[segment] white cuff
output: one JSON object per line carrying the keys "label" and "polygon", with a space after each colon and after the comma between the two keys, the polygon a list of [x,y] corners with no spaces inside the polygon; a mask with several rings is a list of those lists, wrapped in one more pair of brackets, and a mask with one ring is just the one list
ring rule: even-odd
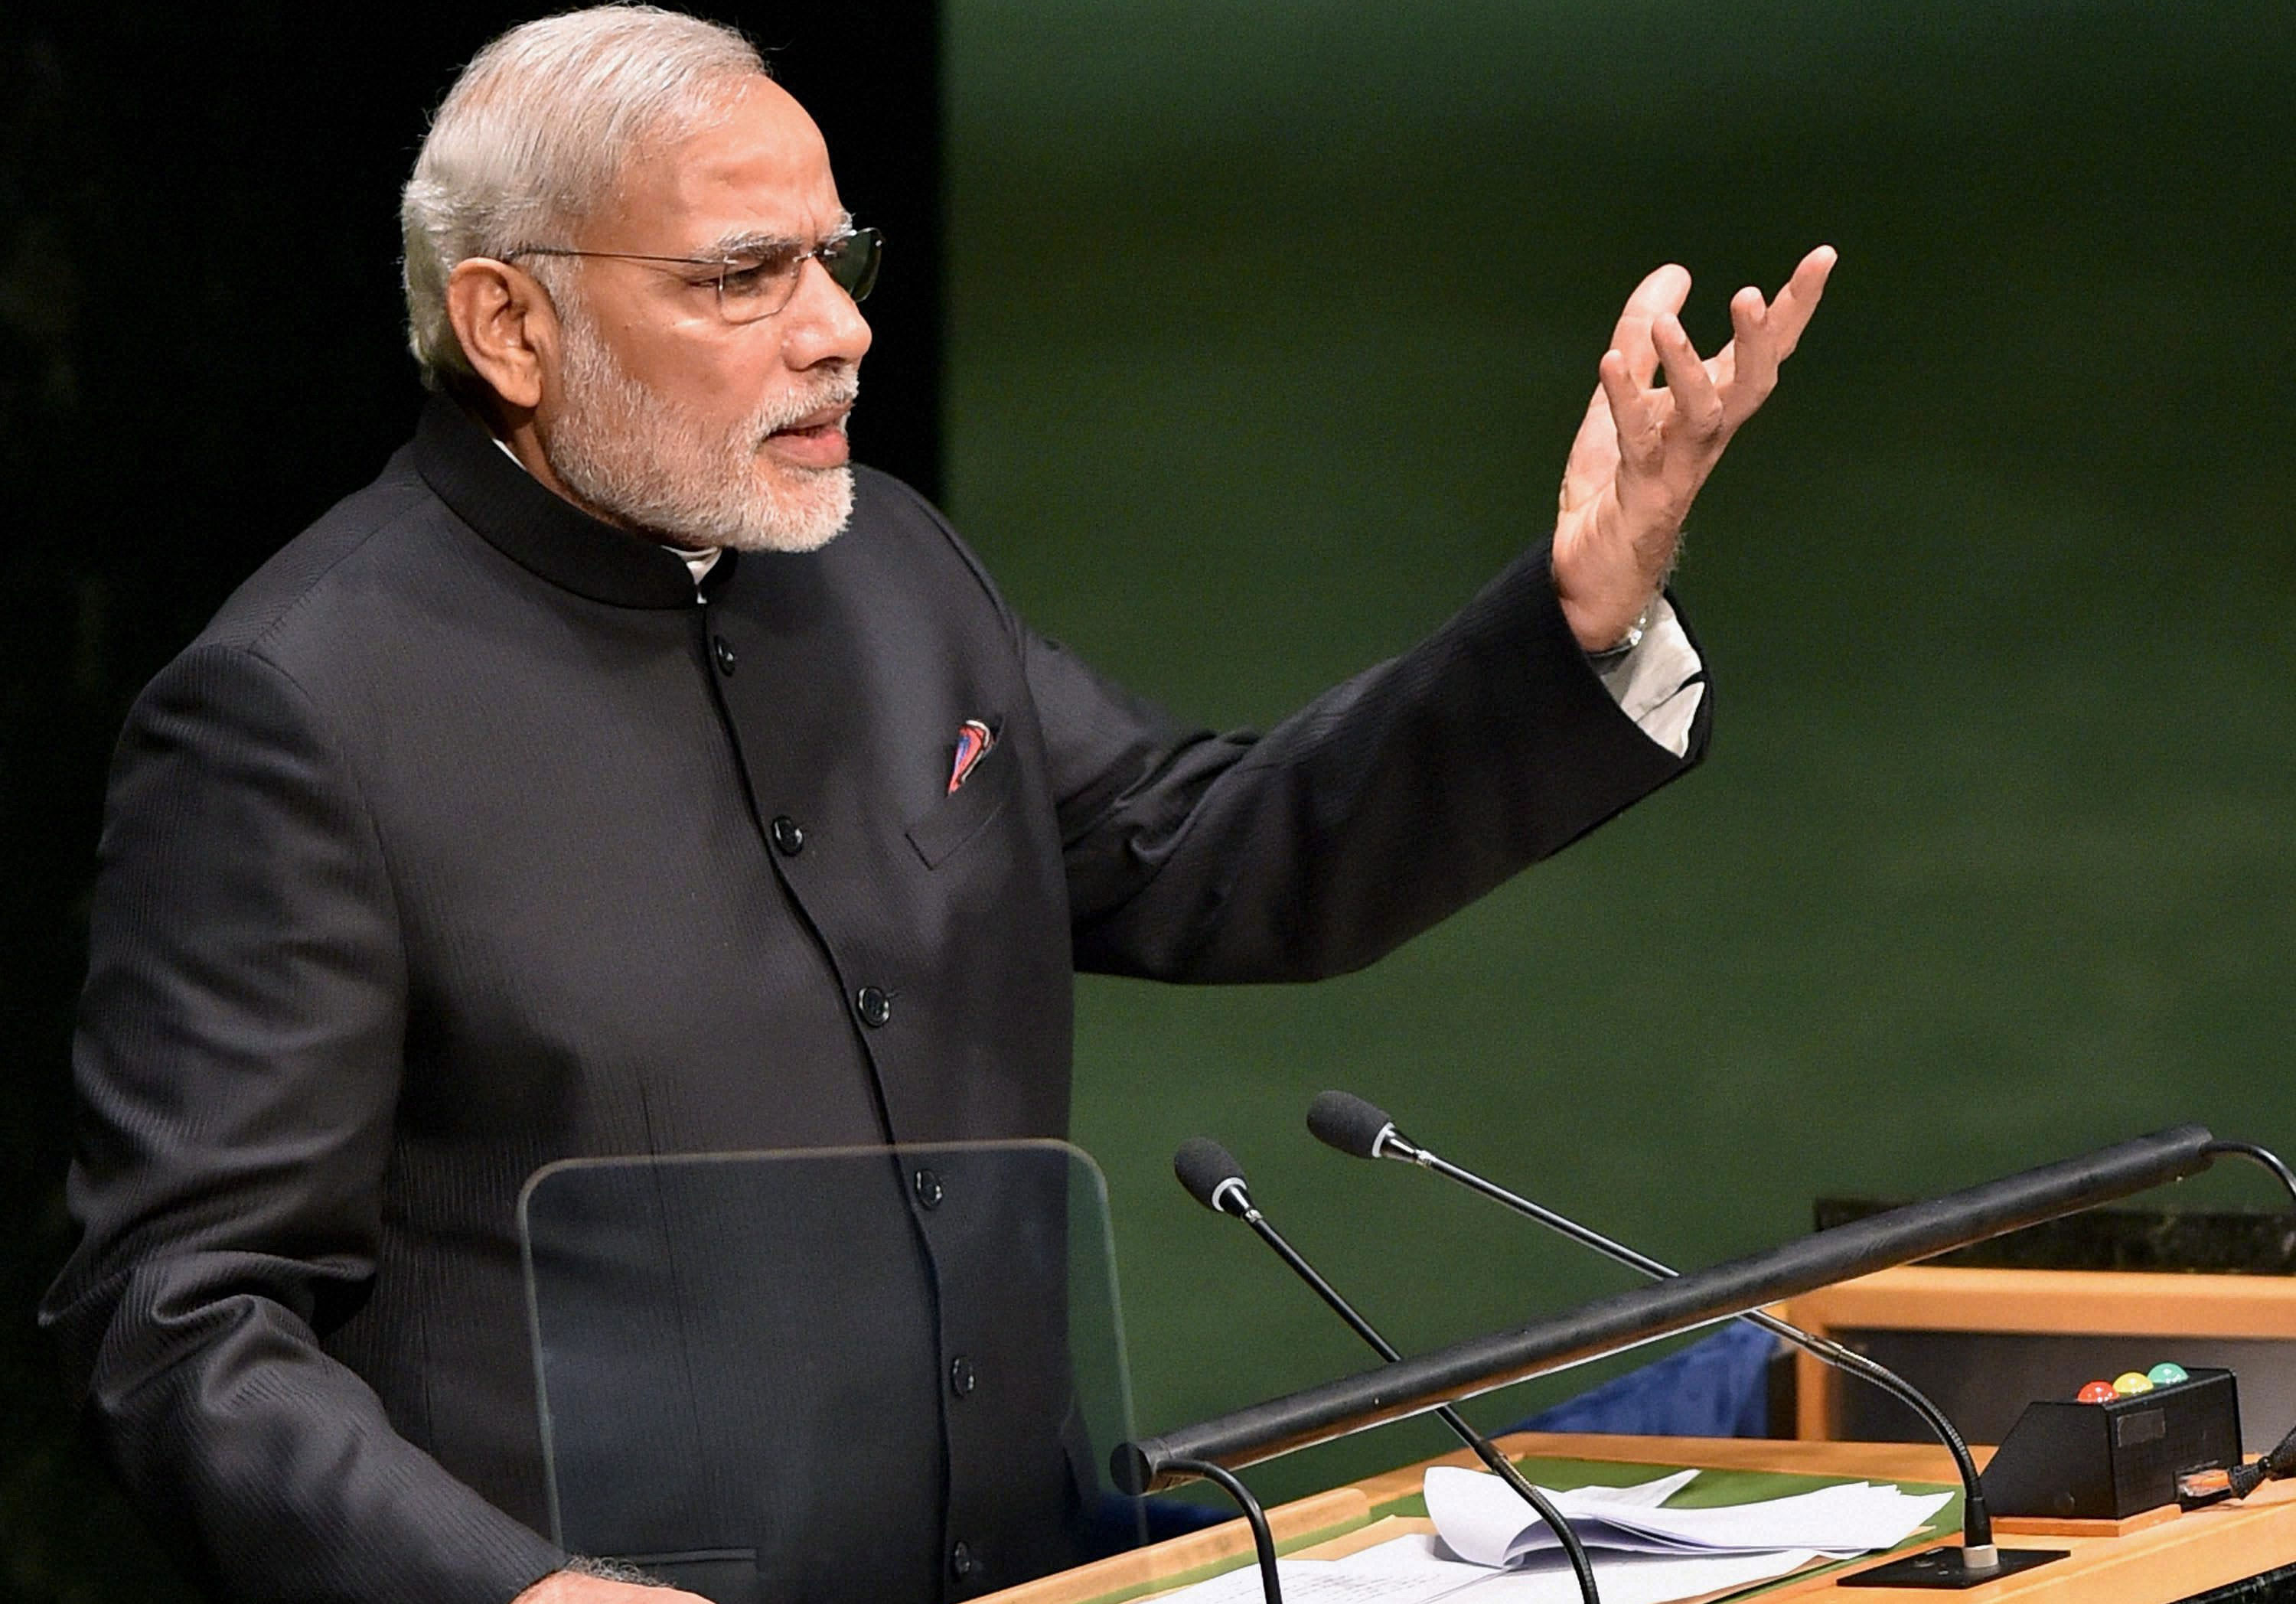
{"label": "white cuff", "polygon": [[1693,723],[1705,688],[1703,664],[1669,602],[1662,595],[1653,602],[1641,640],[1633,649],[1596,664],[1596,673],[1620,708],[1652,741],[1679,758],[1686,754]]}

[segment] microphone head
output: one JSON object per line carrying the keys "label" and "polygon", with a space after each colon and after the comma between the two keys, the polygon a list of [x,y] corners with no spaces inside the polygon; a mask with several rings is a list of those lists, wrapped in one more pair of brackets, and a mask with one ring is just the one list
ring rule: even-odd
{"label": "microphone head", "polygon": [[1380,1158],[1380,1139],[1395,1131],[1394,1122],[1385,1110],[1360,1097],[1342,1091],[1328,1090],[1315,1097],[1307,1114],[1308,1130],[1321,1142],[1348,1155],[1367,1158]]}
{"label": "microphone head", "polygon": [[1177,1150],[1173,1161],[1175,1174],[1181,1183],[1200,1204],[1217,1212],[1231,1212],[1224,1207],[1223,1194],[1232,1198],[1243,1191],[1244,1181],[1239,1163],[1223,1146],[1207,1138],[1194,1137],[1184,1142]]}

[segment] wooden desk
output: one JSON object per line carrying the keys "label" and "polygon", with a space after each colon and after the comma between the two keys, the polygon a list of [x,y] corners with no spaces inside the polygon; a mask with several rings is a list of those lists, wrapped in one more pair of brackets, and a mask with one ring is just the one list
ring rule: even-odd
{"label": "wooden desk", "polygon": [[[1808,1600],[1820,1595],[1849,1604],[1964,1598],[1977,1604],[2009,1600],[2052,1604],[2169,1604],[2296,1563],[2296,1480],[2267,1484],[2244,1502],[2188,1512],[2144,1531],[2116,1538],[2003,1538],[2011,1546],[2066,1548],[2070,1557],[1959,1595],[1894,1590],[1837,1590],[1838,1576],[1884,1559],[1773,1587],[1761,1599]],[[1521,1434],[1499,1439],[1509,1454],[1954,1484],[1958,1480],[1943,1448],[1919,1444],[1543,1434]],[[1160,1579],[1181,1576],[1217,1560],[1250,1555],[1250,1535],[1240,1520],[990,1595],[980,1604],[1078,1604],[1139,1592]],[[1335,1536],[1366,1519],[1372,1507],[1417,1493],[1427,1464],[1475,1464],[1464,1450],[1268,1511],[1279,1544],[1289,1547],[1306,1537]]]}

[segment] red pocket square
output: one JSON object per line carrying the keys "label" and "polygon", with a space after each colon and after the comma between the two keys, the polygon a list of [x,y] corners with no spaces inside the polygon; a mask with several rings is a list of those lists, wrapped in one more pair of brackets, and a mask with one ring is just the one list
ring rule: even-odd
{"label": "red pocket square", "polygon": [[959,728],[952,768],[947,791],[952,795],[961,787],[975,765],[995,745],[996,735],[984,724],[977,720],[967,720]]}

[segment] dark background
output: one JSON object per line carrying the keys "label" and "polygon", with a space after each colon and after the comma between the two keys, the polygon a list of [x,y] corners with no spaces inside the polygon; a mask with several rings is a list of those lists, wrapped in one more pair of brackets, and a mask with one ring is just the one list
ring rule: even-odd
{"label": "dark background", "polygon": [[[0,641],[0,835],[11,847],[0,889],[0,988],[15,1117],[0,1124],[0,1592],[32,1600],[165,1599],[179,1593],[87,1454],[74,1443],[53,1364],[30,1310],[71,1242],[61,1189],[69,1132],[68,1048],[107,755],[131,698],[242,580],[300,527],[373,475],[410,431],[422,396],[404,341],[396,199],[433,107],[463,61],[491,37],[545,8],[495,4],[396,9],[231,1],[217,5],[45,5],[0,10],[0,462],[7,532],[0,566],[12,620]],[[925,487],[938,488],[939,99],[934,9],[898,0],[847,0],[833,9],[725,11],[767,49],[784,83],[819,111],[849,205],[889,234],[888,269],[868,307],[879,344],[870,361],[870,458]]]}
{"label": "dark background", "polygon": [[[1161,1427],[1358,1366],[1343,1332],[1170,1186],[1170,1148],[1201,1131],[1236,1148],[1275,1215],[1411,1348],[1620,1285],[1405,1174],[1349,1171],[1297,1133],[1300,1108],[1324,1084],[1380,1096],[1424,1138],[1680,1264],[1704,1264],[1797,1232],[1816,1193],[1932,1191],[2181,1119],[2296,1147],[2290,1040],[2296,615],[2296,320],[2290,315],[2296,11],[2281,1],[1835,4],[1832,0],[1445,0],[1395,14],[1336,0],[955,0],[880,4],[718,10],[765,40],[828,133],[847,203],[890,237],[857,449],[941,495],[1024,612],[1134,685],[1213,722],[1262,722],[1427,628],[1535,536],[1619,299],[1660,260],[1694,269],[1692,333],[1711,345],[1736,284],[1774,284],[1820,238],[1844,253],[1833,291],[1770,409],[1737,444],[1698,507],[1680,586],[1710,653],[1720,722],[1707,770],[1364,975],[1320,987],[1199,993],[1089,981],[1081,991],[1077,1136],[1108,1168],[1142,1423]],[[105,755],[130,696],[265,555],[381,463],[418,405],[397,320],[395,196],[430,105],[475,45],[533,6],[371,12],[234,4],[11,8],[0,15],[0,439],[9,629],[0,640],[0,997],[16,1117],[0,1124],[0,1586],[24,1599],[174,1597],[70,1431],[29,1310],[62,1255],[67,1043]],[[1256,1479],[1278,1496],[1436,1447],[1406,1427],[1272,1466]],[[1578,1385],[1567,1378],[1483,1406],[1497,1421]],[[2261,1201],[2245,1180],[2209,1178],[2194,1201]]]}

